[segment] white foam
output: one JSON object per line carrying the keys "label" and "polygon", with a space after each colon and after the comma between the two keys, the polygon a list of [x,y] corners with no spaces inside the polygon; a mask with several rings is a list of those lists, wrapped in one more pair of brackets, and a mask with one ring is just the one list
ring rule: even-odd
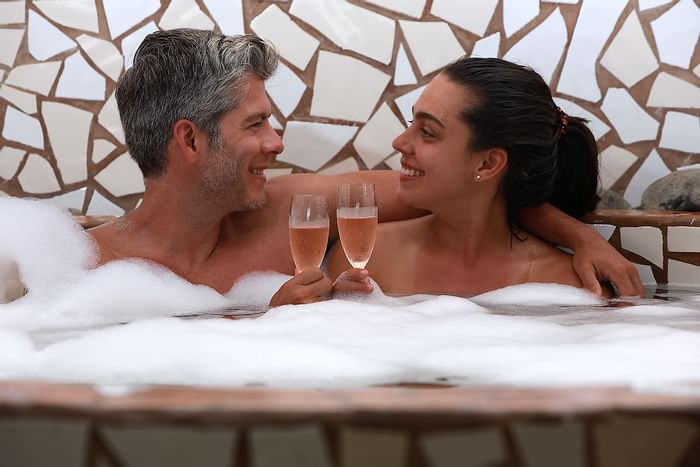
{"label": "white foam", "polygon": [[[92,270],[94,255],[89,238],[59,209],[42,202],[1,198],[0,219],[12,219],[0,233],[1,254],[15,258],[30,294],[10,304],[0,305],[0,379],[37,379],[94,383],[105,395],[120,394],[152,384],[236,386],[260,384],[276,387],[344,387],[391,383],[447,381],[458,384],[568,385],[619,384],[658,388],[680,381],[700,381],[700,310],[693,298],[686,303],[639,300],[627,308],[601,307],[602,301],[579,289],[564,286],[537,284],[517,285],[469,299],[450,296],[388,297],[376,287],[373,295],[361,298],[349,296],[328,302],[274,308],[254,319],[229,319],[210,312],[225,307],[253,307],[262,312],[272,295],[289,276],[262,272],[243,277],[225,296],[205,286],[194,286],[165,269],[143,261],[117,261]],[[532,308],[534,303],[549,304],[543,308]],[[488,302],[492,312],[481,306]]]}

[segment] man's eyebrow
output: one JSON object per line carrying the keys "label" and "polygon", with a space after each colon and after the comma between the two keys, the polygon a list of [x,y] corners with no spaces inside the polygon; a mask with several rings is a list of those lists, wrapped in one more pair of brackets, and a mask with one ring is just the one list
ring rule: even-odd
{"label": "man's eyebrow", "polygon": [[434,122],[443,128],[446,128],[444,124],[435,116],[429,113],[422,111],[418,111],[420,112],[414,113],[414,119],[417,119],[430,120]]}

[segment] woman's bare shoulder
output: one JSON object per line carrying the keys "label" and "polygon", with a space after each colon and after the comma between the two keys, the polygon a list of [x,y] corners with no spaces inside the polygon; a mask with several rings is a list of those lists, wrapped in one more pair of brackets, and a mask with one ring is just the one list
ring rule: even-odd
{"label": "woman's bare shoulder", "polygon": [[530,248],[532,252],[532,266],[529,281],[534,282],[558,283],[578,287],[582,287],[583,285],[575,271],[572,260],[572,255],[553,246],[532,235],[528,238],[527,242],[531,243]]}

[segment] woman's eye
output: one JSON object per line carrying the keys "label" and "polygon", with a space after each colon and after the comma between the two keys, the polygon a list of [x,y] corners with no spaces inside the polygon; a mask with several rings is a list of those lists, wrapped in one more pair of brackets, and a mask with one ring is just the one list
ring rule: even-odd
{"label": "woman's eye", "polygon": [[424,127],[421,127],[420,129],[420,133],[425,137],[430,137],[435,136],[429,130]]}

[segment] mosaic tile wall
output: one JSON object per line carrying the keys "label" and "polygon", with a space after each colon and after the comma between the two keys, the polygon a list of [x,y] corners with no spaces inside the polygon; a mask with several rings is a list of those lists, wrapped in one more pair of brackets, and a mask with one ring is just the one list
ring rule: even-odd
{"label": "mosaic tile wall", "polygon": [[282,131],[286,149],[269,175],[299,171],[339,172],[359,168],[398,167],[398,156],[391,151],[391,140],[404,128],[412,103],[440,67],[462,55],[497,56],[533,66],[550,82],[559,105],[570,113],[588,117],[601,149],[602,187],[621,193],[632,206],[639,206],[642,193],[651,182],[673,171],[700,166],[700,47],[700,10],[694,0],[350,0],[292,0],[288,1],[224,0],[28,0],[0,1],[0,194],[49,198],[62,206],[87,214],[119,214],[136,206],[144,185],[126,150],[113,95],[116,80],[130,63],[134,49],[149,31],[186,26],[219,30],[227,34],[254,32],[273,41],[279,48],[283,63],[267,88],[274,106],[274,125]]}

